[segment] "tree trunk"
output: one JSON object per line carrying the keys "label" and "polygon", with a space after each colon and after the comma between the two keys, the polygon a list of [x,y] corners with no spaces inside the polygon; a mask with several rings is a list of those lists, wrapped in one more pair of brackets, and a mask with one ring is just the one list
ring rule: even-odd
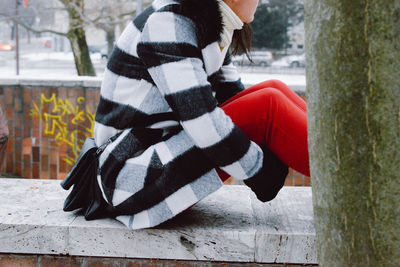
{"label": "tree trunk", "polygon": [[83,28],[78,28],[69,31],[67,35],[70,42],[72,51],[74,56],[74,60],[77,72],[79,76],[96,76],[95,70],[92,63],[86,40],[86,36]]}
{"label": "tree trunk", "polygon": [[1,106],[0,107],[0,177],[1,175],[1,171],[5,156],[6,156],[6,151],[8,140],[9,135],[9,131],[6,119],[5,118],[2,111]]}
{"label": "tree trunk", "polygon": [[306,36],[308,103],[308,123],[310,162],[319,261],[321,266],[400,266],[400,0],[378,0],[374,1],[362,0],[306,0]]}
{"label": "tree trunk", "polygon": [[110,56],[114,46],[115,38],[115,25],[108,30],[106,30],[106,34],[107,48],[107,53],[108,57]]}
{"label": "tree trunk", "polygon": [[67,34],[67,37],[69,40],[74,57],[75,65],[79,76],[96,76],[95,70],[92,63],[89,52],[86,40],[86,35],[83,26],[83,21],[78,11],[75,7],[80,8],[80,12],[83,12],[83,0],[60,0],[65,6],[68,11],[69,17],[69,30]]}

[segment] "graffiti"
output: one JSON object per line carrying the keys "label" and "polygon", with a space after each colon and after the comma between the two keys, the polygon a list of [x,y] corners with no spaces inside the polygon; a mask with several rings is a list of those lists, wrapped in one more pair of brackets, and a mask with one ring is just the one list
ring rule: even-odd
{"label": "graffiti", "polygon": [[[76,100],[77,105],[75,106],[67,99],[64,100],[56,97],[53,93],[50,98],[46,98],[46,96],[42,93],[40,107],[34,103],[30,113],[31,117],[38,116],[44,124],[44,133],[47,135],[52,136],[58,145],[66,144],[72,151],[72,155],[67,155],[63,160],[69,165],[73,165],[79,154],[85,138],[93,136],[94,114],[87,108],[81,108],[85,102],[85,97],[78,97]],[[43,111],[46,105],[50,107],[48,112]]]}

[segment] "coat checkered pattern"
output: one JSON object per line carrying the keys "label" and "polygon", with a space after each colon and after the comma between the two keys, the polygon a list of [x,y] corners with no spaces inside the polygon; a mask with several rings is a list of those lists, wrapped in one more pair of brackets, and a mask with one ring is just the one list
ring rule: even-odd
{"label": "coat checkered pattern", "polygon": [[104,198],[113,208],[114,217],[131,229],[137,229],[155,226],[173,217],[221,187],[222,183],[215,170],[217,166],[238,180],[249,179],[261,170],[263,158],[263,153],[259,146],[248,139],[244,134],[217,105],[244,89],[240,79],[228,56],[224,59],[218,43],[222,29],[222,21],[216,0],[157,0],[138,17],[129,24],[118,40],[107,65],[101,89],[101,94],[95,121],[95,139],[98,146],[104,143],[112,136],[118,135],[117,139],[108,145],[100,157],[98,181]]}

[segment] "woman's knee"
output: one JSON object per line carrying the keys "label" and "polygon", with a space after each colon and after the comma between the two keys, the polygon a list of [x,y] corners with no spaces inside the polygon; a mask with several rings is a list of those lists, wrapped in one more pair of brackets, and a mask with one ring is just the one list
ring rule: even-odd
{"label": "woman's knee", "polygon": [[263,99],[265,101],[266,101],[274,103],[280,103],[286,99],[287,97],[279,90],[273,87],[268,87],[262,89],[258,92]]}
{"label": "woman's knee", "polygon": [[268,87],[274,88],[281,91],[289,89],[288,88],[288,86],[286,84],[279,80],[271,79],[273,80],[268,80],[260,83],[257,85],[261,88],[270,88]]}

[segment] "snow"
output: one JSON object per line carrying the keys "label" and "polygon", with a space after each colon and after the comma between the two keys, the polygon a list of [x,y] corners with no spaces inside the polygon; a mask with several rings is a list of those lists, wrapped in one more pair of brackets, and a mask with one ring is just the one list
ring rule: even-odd
{"label": "snow", "polygon": [[[38,61],[52,60],[59,61],[66,61],[70,62],[73,61],[73,53],[71,52],[41,52],[37,53],[26,53],[21,55],[21,60]],[[92,53],[94,54],[90,54],[91,60],[92,58],[93,63],[101,60],[101,54],[99,53]]]}
{"label": "snow", "polygon": [[300,86],[305,86],[306,82],[305,75],[283,74],[276,74],[256,73],[240,73],[242,78],[242,82],[245,84],[256,84],[266,80],[269,80],[274,79],[279,80],[285,83],[289,86],[291,85]]}
{"label": "snow", "polygon": [[68,53],[60,52],[56,52],[50,53],[43,52],[39,53],[29,53],[21,55],[21,60],[39,61],[48,60],[52,60],[69,61],[73,60],[73,56],[72,52],[66,52]]}
{"label": "snow", "polygon": [[[37,80],[44,79],[57,80],[61,81],[68,80],[81,80],[87,78],[78,77],[76,71],[73,60],[73,56],[72,52],[40,52],[34,53],[22,53],[20,63],[20,75],[16,76],[14,53],[0,54],[0,79],[4,78]],[[292,72],[295,70],[282,67],[284,62],[286,67],[288,63],[282,60],[273,62],[274,66],[266,69],[250,67],[238,69],[242,78],[242,82],[246,85],[256,84],[265,80],[276,79],[280,80],[290,86],[305,87],[306,83],[304,71]],[[106,63],[106,60],[101,58],[100,53],[95,53],[90,55],[98,77],[90,77],[90,79],[100,80],[102,79]],[[278,74],[270,73],[274,72]]]}
{"label": "snow", "polygon": [[[97,72],[98,76],[96,77],[91,77],[77,76],[75,69],[64,70],[66,69],[54,69],[50,70],[36,69],[22,69],[19,76],[15,76],[15,70],[7,71],[10,74],[5,76],[6,72],[5,70],[4,72],[2,67],[0,67],[0,79],[4,78],[11,79],[18,79],[41,80],[45,79],[50,80],[58,80],[62,81],[73,80],[101,80],[103,76],[103,72],[98,70]],[[281,81],[285,83],[289,86],[306,86],[305,75],[296,75],[274,74],[252,73],[241,73],[242,82],[247,85],[256,84],[266,80],[276,79]]]}

